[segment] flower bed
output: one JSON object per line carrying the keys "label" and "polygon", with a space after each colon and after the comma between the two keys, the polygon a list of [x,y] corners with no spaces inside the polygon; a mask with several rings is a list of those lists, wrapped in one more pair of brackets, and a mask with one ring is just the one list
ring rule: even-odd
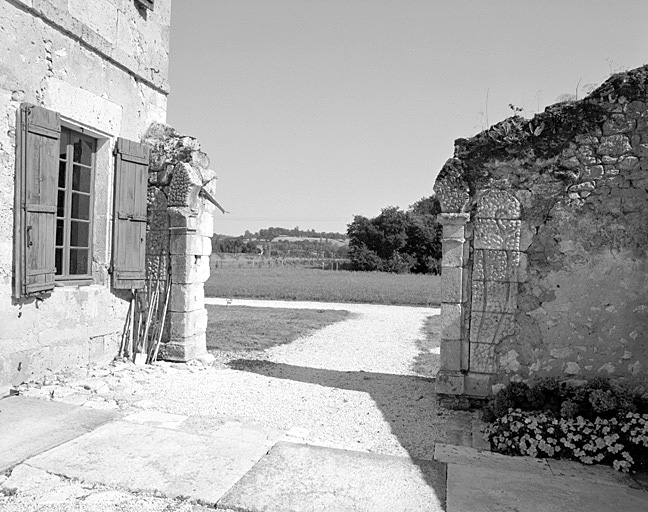
{"label": "flower bed", "polygon": [[573,459],[586,464],[608,464],[621,471],[648,470],[648,398],[638,390],[632,391],[603,379],[596,379],[579,386],[558,382],[552,379],[545,379],[532,386],[522,383],[513,383],[499,392],[483,411],[483,419],[491,424],[486,428],[486,437],[491,443],[494,450],[504,454]]}

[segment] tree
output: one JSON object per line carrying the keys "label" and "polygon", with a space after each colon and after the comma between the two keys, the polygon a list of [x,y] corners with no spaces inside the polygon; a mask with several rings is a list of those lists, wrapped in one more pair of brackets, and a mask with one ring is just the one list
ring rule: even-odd
{"label": "tree", "polygon": [[439,201],[432,196],[417,201],[405,212],[396,207],[389,207],[382,209],[380,215],[372,219],[357,215],[348,227],[347,234],[349,238],[349,257],[352,269],[370,271],[374,270],[398,273],[434,273],[438,271],[441,254],[441,227],[436,221],[436,216],[440,211]]}

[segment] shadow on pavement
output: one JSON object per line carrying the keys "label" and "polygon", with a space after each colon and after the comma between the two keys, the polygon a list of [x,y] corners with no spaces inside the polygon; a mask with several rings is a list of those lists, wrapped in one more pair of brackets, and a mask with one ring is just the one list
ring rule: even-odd
{"label": "shadow on pavement", "polygon": [[443,414],[438,411],[434,386],[435,380],[431,378],[359,371],[339,371],[298,366],[268,361],[247,359],[229,361],[228,366],[236,370],[254,373],[278,379],[284,379],[334,388],[364,392],[370,395],[391,427],[392,432],[420,469],[430,487],[438,486],[438,480],[431,477],[429,473],[429,461],[433,459],[434,443],[442,440],[444,419]]}

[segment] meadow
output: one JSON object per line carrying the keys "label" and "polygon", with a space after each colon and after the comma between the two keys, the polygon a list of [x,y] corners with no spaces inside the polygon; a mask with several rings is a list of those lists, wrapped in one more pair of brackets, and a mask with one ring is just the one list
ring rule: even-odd
{"label": "meadow", "polygon": [[262,299],[385,304],[391,305],[436,306],[441,304],[441,277],[433,275],[397,274],[375,272],[363,272],[326,270],[300,265],[295,265],[265,262],[266,264],[241,260],[224,262],[220,259],[212,257],[211,277],[205,284],[205,295],[213,297]]}
{"label": "meadow", "polygon": [[207,338],[207,348],[211,351],[237,352],[246,351],[261,351],[279,345],[289,343],[334,323],[353,318],[353,314],[347,311],[338,310],[292,309],[281,308],[234,306],[219,306],[207,305],[208,315]]}

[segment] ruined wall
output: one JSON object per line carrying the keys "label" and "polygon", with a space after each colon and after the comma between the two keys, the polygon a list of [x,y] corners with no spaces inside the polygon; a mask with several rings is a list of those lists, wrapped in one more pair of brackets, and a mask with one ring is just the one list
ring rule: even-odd
{"label": "ruined wall", "polygon": [[[170,0],[157,0],[153,11],[141,8],[132,0],[1,0],[0,5],[0,314],[3,328],[0,334],[0,390],[11,383],[65,367],[114,357],[127,304],[110,292],[108,271],[110,259],[114,163],[113,150],[117,136],[139,141],[152,121],[164,122],[166,117],[170,7]],[[63,121],[97,138],[92,272],[94,284],[90,286],[56,288],[49,298],[21,305],[13,304],[11,298],[16,111],[24,101],[60,112]]]}
{"label": "ruined wall", "polygon": [[[458,304],[455,332],[444,336],[450,349],[463,346],[467,363],[462,367],[447,358],[440,375],[440,392],[486,396],[493,385],[545,376],[582,379],[602,376],[648,387],[648,222],[648,66],[613,76],[583,101],[553,105],[531,120],[513,116],[470,139],[456,140],[455,157],[447,162],[434,184],[447,219],[466,211],[469,215],[465,241],[467,248],[463,277],[464,295]],[[450,266],[450,239],[444,235],[444,273]]]}

